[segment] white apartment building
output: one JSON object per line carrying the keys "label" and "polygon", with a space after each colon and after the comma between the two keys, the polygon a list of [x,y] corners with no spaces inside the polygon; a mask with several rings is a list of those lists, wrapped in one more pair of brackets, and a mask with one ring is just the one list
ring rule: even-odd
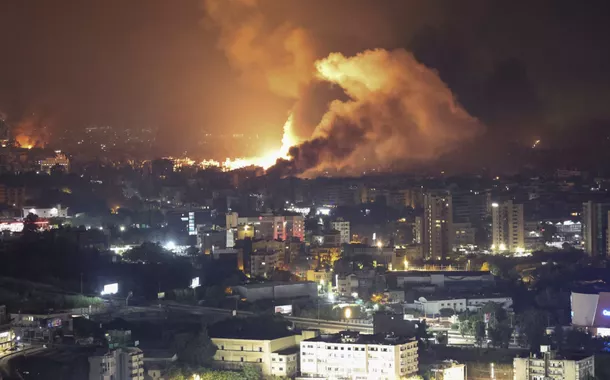
{"label": "white apartment building", "polygon": [[22,208],[22,217],[25,218],[29,213],[36,215],[41,218],[68,218],[68,208],[62,208],[61,205],[57,205],[57,207],[45,208],[41,208],[30,206]]}
{"label": "white apartment building", "polygon": [[380,334],[374,335],[368,335],[345,331],[337,334],[327,335],[321,335],[315,338],[304,340],[300,343],[301,378],[370,380],[374,379],[385,380],[402,379],[415,374],[418,370],[418,360],[417,341],[413,338],[407,338]]}
{"label": "white apartment building", "polygon": [[559,380],[585,380],[589,375],[592,379],[595,375],[595,363],[594,356],[585,356],[575,357],[571,359],[560,357],[547,346],[541,346],[541,355],[532,355],[527,358],[515,358],[513,362],[515,380],[544,380],[548,379]]}
{"label": "white apartment building", "polygon": [[513,301],[511,297],[486,297],[468,298],[436,299],[432,300],[421,297],[417,300],[415,300],[414,305],[407,305],[410,306],[414,306],[422,311],[427,315],[435,315],[440,314],[440,309],[451,309],[456,312],[473,311],[478,311],[485,305],[491,302],[499,304],[505,309],[509,309],[512,308]]}
{"label": "white apartment building", "polygon": [[340,232],[340,243],[343,244],[349,244],[351,241],[350,223],[349,221],[345,221],[341,219],[336,220],[338,221],[331,222],[331,228]]}
{"label": "white apartment building", "polygon": [[89,371],[89,380],[144,380],[144,366],[143,353],[140,349],[133,347],[123,348],[89,357],[90,370]]}
{"label": "white apartment building", "polygon": [[265,277],[269,274],[275,269],[279,267],[280,261],[280,252],[273,250],[259,250],[250,254],[250,276],[256,276]]}
{"label": "white apartment building", "polygon": [[514,204],[512,200],[501,203],[492,203],[492,251],[497,252],[506,252],[521,253],[525,251],[524,234],[524,229],[523,204]]}

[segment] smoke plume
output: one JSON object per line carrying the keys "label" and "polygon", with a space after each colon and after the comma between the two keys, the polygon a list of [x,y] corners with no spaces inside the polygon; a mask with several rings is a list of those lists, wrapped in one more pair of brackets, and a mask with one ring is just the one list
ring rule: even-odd
{"label": "smoke plume", "polygon": [[298,97],[300,87],[310,81],[314,73],[315,54],[312,41],[308,32],[302,28],[296,27],[287,22],[274,26],[270,23],[258,7],[258,0],[205,0],[203,4],[208,16],[209,21],[220,29],[219,48],[223,50],[233,68],[237,70],[245,81],[251,84],[265,88],[280,96],[292,98]]}
{"label": "smoke plume", "polygon": [[324,174],[361,175],[366,173],[408,169],[422,163],[426,163],[452,151],[462,143],[470,140],[483,130],[483,126],[459,105],[448,86],[442,81],[436,72],[419,63],[412,54],[402,49],[390,51],[382,49],[367,50],[350,58],[335,52],[317,61],[310,34],[305,29],[286,23],[273,27],[260,8],[257,0],[205,0],[204,4],[209,18],[220,30],[219,46],[225,53],[230,63],[248,82],[261,85],[278,95],[296,99],[297,130],[303,114],[316,112],[309,106],[313,103],[301,95],[323,82],[344,91],[330,102],[310,138],[290,150],[290,160],[280,159],[272,170],[284,175],[295,174],[305,177],[312,177]]}
{"label": "smoke plume", "polygon": [[334,100],[309,140],[290,151],[294,161],[291,165],[292,169],[306,177],[315,176],[327,172],[355,175],[373,171],[403,170],[418,164],[436,159],[476,136],[483,128],[479,121],[468,114],[458,103],[450,90],[434,71],[416,61],[412,54],[404,50],[378,50],[368,50],[353,57],[346,57],[339,53],[332,53],[326,58],[316,62],[318,78],[341,87],[350,99],[346,101]]}

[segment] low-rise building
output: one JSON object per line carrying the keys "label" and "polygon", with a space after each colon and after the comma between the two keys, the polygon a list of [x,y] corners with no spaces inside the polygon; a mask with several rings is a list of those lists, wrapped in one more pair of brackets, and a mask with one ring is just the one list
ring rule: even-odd
{"label": "low-rise building", "polygon": [[431,286],[439,288],[448,287],[454,288],[459,287],[469,287],[473,288],[492,287],[495,285],[495,277],[488,271],[451,271],[398,271],[387,273],[388,283],[390,278],[397,288],[402,288],[406,286],[412,287],[423,286]]}
{"label": "low-rise building", "polygon": [[22,217],[25,218],[29,213],[36,215],[41,218],[68,218],[68,207],[62,208],[62,205],[56,205],[58,206],[45,208],[43,207],[27,206],[22,208]]}
{"label": "low-rise building", "polygon": [[300,364],[302,378],[310,378],[329,379],[333,378],[366,379],[379,379],[396,380],[406,378],[417,373],[418,369],[417,339],[383,334],[368,335],[345,331],[337,334],[324,335],[301,341],[300,346]]}
{"label": "low-rise building", "polygon": [[315,298],[317,295],[317,284],[309,281],[303,281],[301,282],[271,282],[259,284],[251,284],[235,286],[232,288],[234,293],[238,294],[249,302],[253,302],[264,299],[286,299],[304,297]]}
{"label": "low-rise building", "polygon": [[406,304],[405,307],[414,307],[421,310],[426,315],[435,315],[440,314],[440,310],[445,309],[451,309],[455,312],[458,313],[466,311],[478,311],[485,305],[489,303],[495,303],[501,305],[504,309],[508,310],[512,308],[513,301],[511,297],[499,296],[490,296],[488,297],[456,298],[440,298],[434,299],[422,297],[414,301],[414,304]]}
{"label": "low-rise building", "polygon": [[8,323],[4,325],[0,325],[0,352],[12,348],[15,344],[16,336],[12,328]]}
{"label": "low-rise building", "polygon": [[540,380],[544,379],[565,380],[576,380],[590,378],[594,378],[595,374],[595,361],[594,356],[578,355],[567,357],[560,356],[548,346],[541,346],[540,355],[531,354],[528,358],[516,358],[513,360],[514,380]]}
{"label": "low-rise building", "polygon": [[267,337],[262,335],[255,338],[242,338],[237,331],[234,335],[221,337],[215,336],[212,330],[211,339],[217,349],[213,359],[213,367],[231,370],[241,369],[245,365],[254,365],[260,367],[263,376],[293,377],[297,371],[299,344],[302,340],[314,337],[318,333],[311,331],[305,331],[299,335],[291,335]]}
{"label": "low-rise building", "polygon": [[64,334],[70,334],[73,330],[73,325],[72,314],[68,312],[63,313],[43,314],[24,314],[26,313],[11,314],[12,325],[15,334],[25,341],[47,341],[51,340],[56,336],[60,334],[60,330]]}
{"label": "low-rise building", "polygon": [[466,368],[465,364],[461,364],[454,361],[443,361],[443,362],[433,366],[431,370],[434,379],[453,380],[466,380]]}

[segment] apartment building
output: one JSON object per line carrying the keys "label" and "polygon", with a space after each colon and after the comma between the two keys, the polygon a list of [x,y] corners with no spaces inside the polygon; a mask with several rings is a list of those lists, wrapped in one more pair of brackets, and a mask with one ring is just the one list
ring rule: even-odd
{"label": "apartment building", "polygon": [[550,349],[550,346],[541,346],[540,355],[532,355],[526,358],[515,358],[513,362],[515,380],[544,380],[548,379],[559,380],[582,380],[595,377],[595,363],[594,356],[576,356],[568,358],[558,356],[556,352]]}
{"label": "apartment building", "polygon": [[418,370],[418,355],[416,339],[383,334],[367,335],[349,331],[345,331],[337,334],[321,335],[317,337],[301,341],[300,348],[301,378],[336,379],[352,379],[357,380],[372,379],[387,380],[402,379],[415,374]]}
{"label": "apartment building", "polygon": [[257,339],[240,337],[237,331],[235,335],[223,337],[214,337],[212,331],[212,342],[218,347],[214,357],[213,367],[232,370],[240,369],[247,364],[259,366],[263,376],[293,377],[297,371],[299,344],[303,339],[313,338],[318,333],[311,331],[304,331],[299,335],[290,335],[278,337],[274,337],[256,336]]}
{"label": "apartment building", "polygon": [[100,352],[99,354],[89,357],[89,380],[144,380],[144,356],[141,349],[134,347],[129,347],[105,352]]}

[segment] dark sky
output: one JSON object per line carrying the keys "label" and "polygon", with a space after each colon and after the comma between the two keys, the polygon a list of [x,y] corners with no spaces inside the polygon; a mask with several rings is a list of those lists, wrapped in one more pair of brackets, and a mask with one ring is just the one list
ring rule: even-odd
{"label": "dark sky", "polygon": [[[265,132],[278,138],[287,113],[294,101],[244,83],[217,47],[218,31],[204,22],[205,14],[201,0],[5,0],[0,4],[0,109],[13,121],[33,112],[47,116],[55,129],[78,128],[91,123],[133,127],[153,125],[160,127],[160,134],[170,149],[179,149],[206,131]],[[543,0],[530,1],[338,0],[261,0],[260,9],[271,23],[289,22],[307,29],[314,37],[316,53],[320,58],[335,50],[349,55],[368,48],[407,48],[421,62],[437,70],[467,110],[485,123],[491,136],[513,136],[527,140],[556,133],[563,134],[594,122],[604,124],[610,117],[610,64],[608,2]]]}

